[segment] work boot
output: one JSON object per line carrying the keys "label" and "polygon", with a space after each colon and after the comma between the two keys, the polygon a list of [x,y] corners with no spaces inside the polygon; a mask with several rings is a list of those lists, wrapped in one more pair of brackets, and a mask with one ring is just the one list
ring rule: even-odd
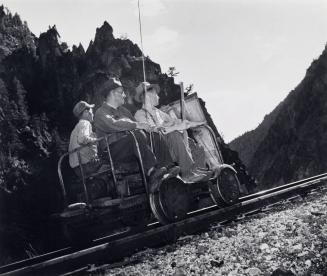
{"label": "work boot", "polygon": [[163,176],[167,173],[167,169],[166,167],[162,167],[158,169],[153,169],[151,172],[149,176],[148,183],[149,181],[149,192],[152,193],[153,193],[159,190],[160,185],[162,181]]}
{"label": "work boot", "polygon": [[214,171],[205,169],[206,168],[196,168],[192,171],[198,174],[200,174],[204,175],[209,179],[213,177],[214,175]]}
{"label": "work boot", "polygon": [[168,171],[164,176],[165,179],[168,178],[176,177],[180,172],[180,167],[178,166],[172,165],[174,166],[169,166],[167,167],[167,171]]}
{"label": "work boot", "polygon": [[185,173],[181,176],[184,181],[184,182],[189,183],[201,182],[202,181],[207,177],[206,175],[195,172],[193,171],[191,171],[189,172],[185,174]]}

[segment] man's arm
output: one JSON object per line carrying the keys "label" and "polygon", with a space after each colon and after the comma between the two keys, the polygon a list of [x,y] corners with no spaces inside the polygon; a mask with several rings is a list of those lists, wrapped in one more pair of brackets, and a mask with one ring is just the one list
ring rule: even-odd
{"label": "man's arm", "polygon": [[81,124],[80,122],[80,127],[78,130],[77,136],[77,140],[78,144],[83,145],[85,145],[89,143],[95,142],[97,139],[93,133],[91,124],[87,122],[82,122]]}
{"label": "man's arm", "polygon": [[167,113],[162,111],[163,110],[158,109],[160,116],[164,121],[164,126],[166,127],[170,127],[177,124],[178,122]]}
{"label": "man's arm", "polygon": [[107,132],[127,131],[129,130],[140,129],[148,131],[152,128],[146,123],[132,121],[132,120],[128,118],[114,119],[112,115],[108,114],[104,114],[103,112],[99,111],[100,112],[96,112],[94,119],[95,126],[102,130],[103,131],[109,133]]}
{"label": "man's arm", "polygon": [[142,110],[138,110],[135,114],[134,116],[137,122],[146,123],[148,123],[148,118],[147,120],[146,113]]}
{"label": "man's arm", "polygon": [[132,130],[136,128],[137,126],[136,122],[134,122],[128,118],[114,119],[112,115],[99,111],[100,112],[96,112],[94,119],[95,126],[105,132],[112,132],[119,131]]}

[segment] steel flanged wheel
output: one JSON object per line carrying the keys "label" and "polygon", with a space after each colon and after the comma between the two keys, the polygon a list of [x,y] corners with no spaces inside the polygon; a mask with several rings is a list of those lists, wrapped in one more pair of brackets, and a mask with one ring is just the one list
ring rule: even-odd
{"label": "steel flanged wheel", "polygon": [[188,186],[179,178],[170,178],[163,181],[158,192],[150,194],[150,205],[153,213],[160,223],[166,224],[181,220],[185,218],[189,210],[190,204],[190,199],[188,190]]}
{"label": "steel flanged wheel", "polygon": [[224,164],[219,169],[219,173],[217,178],[209,183],[209,187],[211,196],[214,201],[219,207],[223,207],[231,205],[237,202],[240,196],[240,184],[235,171],[234,168],[228,165]]}

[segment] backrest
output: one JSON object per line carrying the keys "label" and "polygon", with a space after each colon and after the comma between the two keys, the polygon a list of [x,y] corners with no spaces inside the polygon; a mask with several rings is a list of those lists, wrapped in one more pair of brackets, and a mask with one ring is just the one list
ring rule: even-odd
{"label": "backrest", "polygon": [[[204,149],[207,165],[211,168],[223,163],[222,154],[213,131],[207,124],[206,126],[202,126],[195,129],[192,129],[192,133],[196,141],[200,147]],[[190,121],[201,122],[207,122],[197,94],[193,93],[185,98],[185,119]],[[179,100],[173,102],[166,106],[161,107],[160,109],[165,112],[169,114],[171,117],[181,119],[181,104]]]}

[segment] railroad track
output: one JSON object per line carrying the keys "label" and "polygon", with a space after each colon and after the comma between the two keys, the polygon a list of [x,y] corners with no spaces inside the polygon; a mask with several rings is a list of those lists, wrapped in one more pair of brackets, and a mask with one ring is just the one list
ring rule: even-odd
{"label": "railroad track", "polygon": [[96,240],[88,248],[78,249],[69,247],[32,258],[0,267],[0,275],[74,275],[78,275],[91,269],[88,264],[108,263],[119,259],[145,247],[152,247],[172,241],[183,234],[191,234],[207,228],[213,223],[222,223],[227,221],[240,219],[249,214],[257,212],[268,206],[284,200],[306,194],[315,189],[326,188],[327,173],[305,179],[243,197],[242,197],[238,203],[228,207],[220,209],[215,206],[209,207],[189,213],[186,219],[167,225],[162,226],[158,223],[153,223],[138,232],[122,232]]}

